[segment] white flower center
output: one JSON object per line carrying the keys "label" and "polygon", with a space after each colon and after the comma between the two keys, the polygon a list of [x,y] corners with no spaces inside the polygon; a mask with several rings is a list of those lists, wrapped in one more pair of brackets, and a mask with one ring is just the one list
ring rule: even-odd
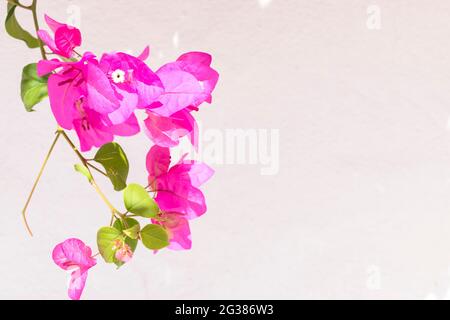
{"label": "white flower center", "polygon": [[122,70],[118,69],[114,71],[111,76],[112,76],[112,78],[113,82],[117,84],[118,83],[123,83],[125,80],[125,72]]}

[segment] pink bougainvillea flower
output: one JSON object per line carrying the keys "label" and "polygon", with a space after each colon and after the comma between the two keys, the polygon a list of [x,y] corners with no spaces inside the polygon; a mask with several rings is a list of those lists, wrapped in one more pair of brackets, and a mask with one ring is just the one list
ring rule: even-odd
{"label": "pink bougainvillea flower", "polygon": [[133,255],[133,253],[129,245],[127,244],[122,240],[116,240],[114,246],[116,250],[115,254],[115,258],[119,261],[124,263],[128,262],[132,259]]}
{"label": "pink bougainvillea flower", "polygon": [[189,52],[179,57],[175,62],[169,63],[160,68],[156,73],[161,80],[165,90],[156,102],[148,107],[155,113],[167,117],[179,111],[189,107],[197,107],[204,102],[211,103],[212,99],[211,94],[217,83],[219,75],[215,70],[210,67],[212,58],[209,54],[198,52]]}
{"label": "pink bougainvillea flower", "polygon": [[66,240],[55,247],[52,254],[52,258],[57,265],[64,270],[72,271],[68,291],[69,297],[74,300],[79,300],[84,288],[89,269],[96,265],[96,259],[92,257],[92,253],[91,248],[87,246],[79,239],[72,238]]}
{"label": "pink bougainvillea flower", "polygon": [[90,108],[86,107],[82,103],[79,107],[79,113],[77,118],[73,120],[74,127],[80,141],[80,151],[88,151],[93,147],[100,147],[105,144],[113,141],[115,135],[120,136],[132,136],[140,132],[140,128],[136,117],[133,113],[124,123],[113,125],[107,117],[98,113]]}
{"label": "pink bougainvillea flower", "polygon": [[49,61],[45,60],[39,61],[37,69],[38,75],[42,76],[49,73],[54,70],[58,69],[58,72],[50,75],[48,82],[48,88],[51,107],[57,121],[63,128],[70,130],[73,125],[73,119],[76,118],[76,102],[81,99],[84,99],[92,109],[102,114],[106,114],[112,112],[120,107],[120,101],[106,76],[98,67],[98,63],[93,54],[88,52],[83,55],[82,60],[75,62],[64,62],[54,59]]}
{"label": "pink bougainvillea flower", "polygon": [[193,146],[198,147],[197,139],[198,131],[198,127],[196,121],[187,108],[177,112],[167,117],[158,115],[150,110],[147,110],[147,118],[144,122],[145,126],[145,132],[150,139],[156,144],[162,147],[173,147],[178,145],[182,137],[188,136]]}
{"label": "pink bougainvillea flower", "polygon": [[38,33],[39,38],[51,49],[54,53],[66,58],[70,58],[74,56],[74,49],[82,44],[82,39],[80,30],[74,27],[64,24],[60,23],[45,15],[45,19],[47,24],[54,34],[54,38],[52,38],[48,32],[44,30],[39,30]]}
{"label": "pink bougainvillea flower", "polygon": [[135,57],[128,54],[119,52],[117,53],[104,54],[100,61],[99,67],[110,80],[119,97],[125,102],[115,111],[109,114],[109,117],[114,124],[121,123],[131,115],[136,108],[144,108],[154,103],[159,97],[163,91],[163,86],[158,76],[141,60],[148,56],[148,51],[146,49],[139,57]]}
{"label": "pink bougainvillea flower", "polygon": [[146,163],[149,174],[149,185],[157,194],[155,199],[162,211],[167,212],[175,212],[185,214],[187,219],[193,219],[202,215],[206,212],[206,205],[204,196],[199,187],[213,176],[214,171],[206,164],[191,160],[186,160],[183,158],[176,164],[169,169],[170,157],[170,150],[156,145],[152,147],[147,155]]}
{"label": "pink bougainvillea flower", "polygon": [[168,232],[170,245],[168,247],[169,249],[176,250],[187,250],[191,249],[192,244],[190,228],[189,227],[189,222],[183,214],[175,213],[164,213],[159,215],[158,219],[152,219],[152,223],[160,225]]}
{"label": "pink bougainvillea flower", "polygon": [[75,129],[80,140],[80,151],[89,151],[93,146],[98,147],[114,140],[114,135],[125,136],[131,136],[138,133],[140,130],[135,114],[130,114],[120,122],[114,123],[110,119],[109,115],[119,109],[125,104],[133,103],[118,94],[107,77],[99,67],[94,55],[90,53],[86,53],[79,62],[63,62],[56,60],[40,61],[38,65],[38,74],[43,75],[57,69],[58,72],[51,74],[48,81],[48,89],[51,107],[58,124],[65,129]]}

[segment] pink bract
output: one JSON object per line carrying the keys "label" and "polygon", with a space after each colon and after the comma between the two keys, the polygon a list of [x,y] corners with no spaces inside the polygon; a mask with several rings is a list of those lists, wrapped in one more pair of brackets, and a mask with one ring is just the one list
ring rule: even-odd
{"label": "pink bract", "polygon": [[39,38],[49,47],[52,52],[66,58],[70,58],[74,56],[74,49],[82,44],[82,40],[80,30],[74,27],[64,24],[60,23],[46,15],[45,14],[45,19],[48,25],[54,34],[53,39],[47,31],[43,30],[39,30],[38,33]]}
{"label": "pink bract", "polygon": [[[130,247],[127,243],[122,242],[117,245],[117,249],[115,253],[115,258],[119,261],[125,263],[129,262],[132,258],[133,257],[133,253]],[[120,241],[121,240],[117,241],[120,242]]]}
{"label": "pink bract", "polygon": [[190,250],[192,245],[191,234],[188,220],[184,216],[183,214],[175,213],[164,213],[160,215],[158,220],[154,219],[151,221],[155,224],[161,225],[164,229],[168,232],[170,245],[168,247],[169,249],[176,250]]}
{"label": "pink bract", "polygon": [[123,104],[120,108],[111,114],[109,116],[113,123],[118,123],[122,122],[130,116],[136,108],[144,108],[155,102],[164,90],[163,86],[159,78],[141,59],[145,58],[147,54],[146,49],[139,58],[134,57],[125,53],[120,52],[116,53],[104,54],[100,60],[99,67],[110,80],[118,95],[123,97],[122,100],[129,102]]}
{"label": "pink bract", "polygon": [[206,205],[204,196],[199,187],[213,176],[214,171],[206,164],[195,161],[182,159],[181,161],[169,169],[167,160],[170,153],[169,149],[157,146],[153,146],[150,150],[147,156],[147,167],[149,170],[149,183],[151,188],[157,192],[155,200],[158,204],[161,210],[165,212],[175,212],[185,214],[187,219],[193,219],[202,215],[206,212]]}
{"label": "pink bract", "polygon": [[156,73],[161,80],[165,90],[158,100],[154,105],[149,107],[153,112],[166,117],[186,108],[191,107],[195,108],[204,102],[211,103],[211,94],[217,83],[219,76],[217,72],[210,67],[212,58],[209,54],[198,52],[189,52],[179,57],[175,62],[169,63],[160,68]]}
{"label": "pink bract", "polygon": [[144,122],[146,135],[157,145],[170,148],[179,145],[181,137],[188,136],[193,146],[197,149],[198,147],[198,125],[188,109],[184,109],[173,114],[167,117],[158,115],[150,110],[147,110],[147,118]]}
{"label": "pink bract", "polygon": [[79,62],[63,62],[56,60],[41,60],[38,65],[38,74],[43,75],[55,70],[59,71],[51,74],[48,81],[48,89],[51,107],[58,124],[65,129],[75,129],[80,140],[80,151],[89,151],[93,146],[98,147],[114,140],[114,135],[125,136],[132,136],[140,131],[139,125],[134,114],[130,114],[119,122],[113,123],[108,115],[127,104],[134,102],[124,99],[128,96],[120,96],[112,85],[108,78],[99,67],[94,55],[90,53],[86,53]]}
{"label": "pink bract", "polygon": [[84,288],[89,269],[96,265],[96,259],[92,257],[92,253],[91,248],[87,246],[79,239],[72,238],[66,240],[55,247],[52,254],[52,258],[57,265],[64,270],[68,270],[72,271],[68,290],[69,297],[74,300],[79,300]]}

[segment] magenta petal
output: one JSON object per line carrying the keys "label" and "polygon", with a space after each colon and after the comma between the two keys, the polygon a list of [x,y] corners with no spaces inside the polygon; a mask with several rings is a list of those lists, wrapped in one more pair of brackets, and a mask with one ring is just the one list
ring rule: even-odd
{"label": "magenta petal", "polygon": [[150,54],[150,50],[149,46],[146,46],[143,51],[137,58],[142,61],[143,61],[147,60]]}
{"label": "magenta petal", "polygon": [[202,64],[209,67],[212,61],[212,57],[210,54],[202,52],[189,52],[180,56],[177,60],[178,61],[182,61],[191,64]]}
{"label": "magenta petal", "polygon": [[119,108],[108,114],[109,118],[113,124],[118,124],[122,123],[128,119],[133,113],[136,108],[137,102],[138,102],[138,98],[137,94],[127,92],[127,91],[116,88],[117,92],[121,97]]}
{"label": "magenta petal", "polygon": [[173,147],[178,145],[181,138],[192,133],[196,128],[196,124],[194,119],[190,113],[186,110],[182,110],[168,117],[164,117],[154,113],[149,110],[147,112],[148,118],[144,121],[146,128],[146,133],[151,140],[156,144],[163,147]]}
{"label": "magenta petal", "polygon": [[122,57],[133,71],[133,77],[135,88],[139,98],[138,104],[137,108],[144,108],[150,105],[156,101],[163,91],[163,86],[159,78],[145,63],[138,59],[134,57],[128,55],[122,54]]}
{"label": "magenta petal", "polygon": [[73,49],[81,45],[81,31],[76,28],[64,26],[57,29],[55,33],[55,42],[56,46],[61,53],[62,56],[69,58],[73,55]]}
{"label": "magenta petal", "polygon": [[167,247],[172,250],[187,250],[191,249],[192,245],[191,234],[188,220],[182,214],[174,213],[165,213],[160,217],[162,221],[152,220],[153,223],[158,224],[164,227],[167,231],[169,235],[169,239],[170,245]]}
{"label": "magenta petal", "polygon": [[198,125],[194,118],[191,116],[192,117],[192,121],[193,129],[189,134],[189,137],[190,141],[196,152],[198,152],[199,146],[199,130]]}
{"label": "magenta petal", "polygon": [[91,248],[85,245],[81,240],[74,238],[70,238],[59,244],[53,249],[52,257],[55,263],[64,270],[68,270],[74,266],[79,266],[85,269],[88,269],[96,265],[96,259],[91,257],[92,253]]}
{"label": "magenta petal", "polygon": [[109,80],[103,72],[96,66],[92,63],[88,63],[86,69],[87,73],[86,77],[87,81],[88,99],[88,105],[94,110],[102,114],[109,113],[119,108],[119,102],[117,98]]}
{"label": "magenta petal", "polygon": [[87,278],[88,272],[86,271],[83,272],[79,269],[78,269],[73,272],[72,272],[69,284],[68,293],[69,298],[73,300],[79,300],[84,289]]}
{"label": "magenta petal", "polygon": [[57,53],[58,51],[54,40],[47,31],[43,30],[39,30],[38,33],[38,37],[42,40],[45,45],[47,45],[52,52]]}
{"label": "magenta petal", "polygon": [[64,65],[64,62],[62,62],[56,59],[51,59],[53,60],[41,60],[38,62],[37,69],[37,75],[41,77],[46,75],[50,73],[56,69]]}
{"label": "magenta petal", "polygon": [[110,132],[115,135],[122,136],[132,136],[140,132],[140,129],[138,121],[135,115],[136,114],[131,114],[131,116],[124,122],[120,124],[114,125],[110,127]]}
{"label": "magenta petal", "polygon": [[56,32],[58,28],[65,26],[65,24],[63,24],[51,18],[47,15],[45,14],[44,16],[47,24],[54,34]]}
{"label": "magenta petal", "polygon": [[168,116],[180,110],[190,107],[197,107],[204,102],[210,103],[212,99],[211,94],[217,83],[219,76],[217,72],[210,67],[211,57],[209,54],[198,52],[191,52],[180,56],[176,62],[170,63],[165,65],[156,72],[160,78],[165,88],[165,92],[160,96],[159,101],[162,106],[151,110],[163,116]]}
{"label": "magenta petal", "polygon": [[170,149],[162,147],[156,145],[151,148],[146,157],[146,165],[149,176],[148,179],[150,184],[155,181],[158,177],[167,173],[171,162]]}
{"label": "magenta petal", "polygon": [[206,95],[205,102],[211,103],[211,95],[213,90],[214,90],[219,78],[219,74],[215,70],[210,67],[211,60],[211,56],[209,54],[198,52],[191,52],[183,55],[177,60],[181,69],[194,75],[201,84],[204,94]]}
{"label": "magenta petal", "polygon": [[74,74],[71,73],[64,75],[55,74],[51,75],[48,81],[48,86],[49,98],[52,111],[59,125],[65,129],[70,130],[73,126],[73,121],[77,114],[77,111],[75,106],[76,102],[80,97],[81,93],[79,88],[73,86],[72,82],[68,82]]}
{"label": "magenta petal", "polygon": [[169,170],[169,175],[176,176],[178,180],[183,181],[189,180],[192,186],[199,187],[210,179],[214,174],[214,170],[206,164],[199,162],[191,160],[183,160],[182,162],[174,166]]}
{"label": "magenta petal", "polygon": [[55,247],[52,253],[52,258],[57,265],[64,270],[72,270],[68,291],[68,294],[71,299],[78,300],[80,297],[83,291],[87,277],[87,273],[89,269],[96,265],[96,259],[92,257],[92,253],[91,248],[87,246],[79,239],[72,238],[66,240]]}
{"label": "magenta petal", "polygon": [[84,118],[80,118],[73,121],[73,124],[80,141],[80,150],[83,152],[91,150],[92,147],[99,147],[114,140],[114,135],[110,132],[110,128],[106,124],[101,115],[92,110],[88,108],[84,108],[85,116]]}
{"label": "magenta petal", "polygon": [[170,182],[158,180],[158,187],[157,185],[158,192],[155,199],[161,210],[171,212],[178,212],[186,214],[187,219],[194,219],[204,214],[207,209],[205,199],[203,193],[198,189],[186,184],[178,183],[175,181],[170,181]]}
{"label": "magenta petal", "polygon": [[163,116],[169,116],[191,105],[198,105],[208,97],[208,95],[204,93],[200,83],[193,75],[180,69],[176,63],[172,63],[164,66],[157,71],[157,74],[161,80],[166,91],[159,97],[159,101],[162,105],[161,107],[152,109],[152,111]]}
{"label": "magenta petal", "polygon": [[162,83],[158,77],[144,62],[137,58],[127,54],[118,52],[120,53],[104,54],[100,61],[100,68],[110,77],[115,71],[119,70],[125,74],[125,79],[121,82],[115,83],[114,87],[133,93],[138,94],[138,102],[136,107],[141,108],[145,108],[155,102],[163,91]]}

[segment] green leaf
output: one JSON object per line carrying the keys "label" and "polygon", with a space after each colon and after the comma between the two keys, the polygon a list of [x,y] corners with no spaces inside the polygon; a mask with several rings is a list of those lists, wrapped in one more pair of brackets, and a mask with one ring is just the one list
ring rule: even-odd
{"label": "green leaf", "polygon": [[27,31],[23,29],[17,20],[15,13],[16,7],[18,6],[8,2],[7,8],[8,12],[5,22],[5,28],[8,34],[12,37],[16,39],[24,41],[29,48],[36,48],[40,47],[40,40],[33,36]]}
{"label": "green leaf", "polygon": [[93,180],[93,178],[90,172],[87,167],[81,164],[76,164],[74,167],[74,169],[78,172],[82,174],[87,178],[89,182],[92,182]]}
{"label": "green leaf", "polygon": [[135,225],[127,229],[123,230],[123,233],[128,237],[135,240],[138,239],[139,235],[140,227],[139,225]]}
{"label": "green leaf", "polygon": [[37,74],[37,65],[35,62],[24,67],[22,72],[21,89],[21,97],[27,111],[29,112],[33,111],[33,107],[44,99],[48,96],[48,92],[47,85],[48,77],[39,77]]}
{"label": "green leaf", "polygon": [[[119,219],[115,221],[113,227],[126,235],[127,235],[127,230],[130,229],[135,229],[139,230],[136,232],[139,232],[140,228],[139,222],[134,219],[130,218],[126,218],[125,220],[126,224],[126,227],[123,222]],[[137,236],[135,240],[133,239],[128,236],[125,237],[125,242],[131,249],[134,254],[135,251],[138,243]],[[124,263],[114,258],[114,263],[119,267],[121,267]]]}
{"label": "green leaf", "polygon": [[131,184],[127,186],[124,192],[124,201],[126,209],[130,212],[137,215],[148,218],[156,217],[159,211],[158,205],[156,203],[150,196],[144,187],[137,184]]}
{"label": "green leaf", "polygon": [[169,245],[168,234],[166,230],[160,226],[155,224],[149,224],[142,229],[140,233],[142,241],[145,247],[152,250],[159,250]]}
{"label": "green leaf", "polygon": [[114,263],[116,259],[115,258],[115,241],[123,238],[122,232],[112,227],[104,227],[99,229],[97,233],[97,243],[100,253],[104,259],[108,263]]}
{"label": "green leaf", "polygon": [[107,174],[113,185],[115,190],[119,191],[123,190],[126,186],[126,181],[128,176],[129,170],[129,163],[125,153],[119,144],[115,143],[109,143],[102,146],[98,151],[95,156],[94,160],[102,165],[105,169]]}
{"label": "green leaf", "polygon": [[[137,229],[137,233],[139,232],[140,228],[139,222],[136,220],[132,218],[125,218],[125,224],[122,220],[118,219],[115,221],[113,227],[122,232],[126,235],[126,231],[130,229]],[[137,243],[137,236],[136,239],[132,239],[127,234],[127,237],[131,239],[129,240],[135,240],[134,245],[129,244],[133,251],[136,247]]]}

